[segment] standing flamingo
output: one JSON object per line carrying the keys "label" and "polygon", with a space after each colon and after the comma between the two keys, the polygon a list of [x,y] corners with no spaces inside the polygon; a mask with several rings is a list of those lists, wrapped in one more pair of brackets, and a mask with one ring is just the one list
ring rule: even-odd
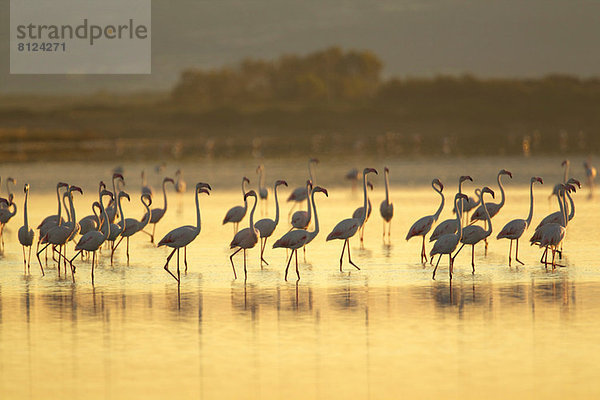
{"label": "standing flamingo", "polygon": [[260,258],[261,260],[261,267],[263,262],[268,265],[268,263],[263,256],[266,245],[267,240],[273,233],[278,224],[279,220],[279,207],[277,189],[278,185],[283,185],[288,186],[287,182],[283,180],[277,180],[274,184],[274,193],[276,210],[275,217],[275,221],[269,218],[265,218],[260,220],[256,222],[254,226],[260,232],[261,248]]}
{"label": "standing flamingo", "polygon": [[254,197],[254,204],[250,213],[249,226],[236,233],[230,244],[231,249],[238,247],[238,248],[230,257],[230,259],[234,274],[234,278],[237,279],[233,258],[240,250],[243,250],[245,279],[247,279],[246,258],[246,250],[254,247],[258,241],[259,231],[254,226],[254,214],[257,203],[257,196],[255,190],[251,190],[245,194],[244,198],[245,204],[248,196]]}
{"label": "standing flamingo", "polygon": [[162,219],[165,214],[167,210],[167,201],[166,184],[170,182],[174,184],[174,180],[168,177],[163,179],[162,185],[163,197],[163,208],[155,208],[151,210],[151,214],[149,223],[154,225],[151,234],[143,230],[142,231],[150,236],[151,243],[154,243],[154,240],[156,224]]}
{"label": "standing flamingo", "polygon": [[[18,239],[22,246],[23,252],[24,262],[26,273],[30,268],[30,263],[31,249],[34,237],[34,231],[30,227],[28,223],[28,203],[29,185],[25,183],[24,190],[25,195],[24,206],[24,225],[19,229],[18,234]],[[25,249],[27,246],[29,249],[29,255],[27,261],[25,255]]]}
{"label": "standing flamingo", "polygon": [[384,169],[385,193],[385,200],[382,201],[380,205],[380,213],[383,219],[383,237],[385,240],[385,234],[386,222],[388,225],[388,240],[390,240],[391,222],[394,212],[393,204],[390,200],[389,195],[389,168],[386,166]]}
{"label": "standing flamingo", "polygon": [[[430,236],[429,241],[432,242],[436,241],[440,237],[446,234],[455,233],[458,229],[458,225],[455,218],[451,218],[443,221],[437,225],[433,232]],[[458,193],[462,193],[462,183],[467,180],[472,180],[471,176],[462,176],[459,178],[458,189]],[[465,214],[464,205],[468,202],[462,199],[461,198],[460,204],[463,215]],[[456,213],[456,209],[453,208],[453,213]],[[479,196],[477,192],[480,189],[476,189],[476,194]]]}
{"label": "standing flamingo", "polygon": [[106,207],[106,211],[109,218],[109,221],[111,224],[114,223],[118,211],[117,208],[116,201],[116,197],[120,190],[117,186],[116,180],[118,180],[120,184],[124,184],[124,179],[122,174],[118,173],[113,173],[112,179],[113,193],[115,199],[109,203],[110,204]]}
{"label": "standing flamingo", "polygon": [[543,179],[539,177],[532,177],[530,181],[530,204],[529,213],[526,219],[515,219],[509,222],[505,225],[497,236],[497,239],[508,238],[510,241],[509,253],[508,258],[510,267],[512,262],[511,257],[513,241],[516,241],[516,247],[515,260],[522,265],[525,264],[518,259],[519,240],[530,225],[532,220],[534,203],[533,188],[534,183],[538,182],[543,185]]}
{"label": "standing flamingo", "polygon": [[[494,192],[488,187],[484,187],[478,194],[479,199],[484,208],[486,214],[487,226],[487,230],[477,225],[470,225],[465,227],[462,232],[462,236],[460,241],[462,245],[453,257],[455,259],[465,245],[471,245],[472,249],[472,255],[471,259],[472,263],[472,273],[474,274],[475,270],[474,253],[474,248],[476,244],[490,236],[492,232],[492,226],[491,221],[483,195],[488,192],[494,199]],[[461,206],[459,200],[459,207]]]}
{"label": "standing flamingo", "polygon": [[[188,245],[199,235],[201,228],[201,221],[199,203],[199,194],[204,193],[210,195],[211,188],[209,184],[200,182],[196,184],[195,193],[196,215],[196,226],[188,225],[177,228],[168,233],[159,241],[158,246],[159,247],[164,245],[173,249],[167,258],[164,268],[178,283],[180,283],[179,254],[181,248],[184,247],[184,255],[185,271],[187,271],[187,265],[186,250]],[[169,262],[175,252],[177,250],[177,277],[168,269]]]}
{"label": "standing flamingo", "polygon": [[94,283],[94,266],[96,263],[96,252],[109,236],[110,224],[108,215],[107,215],[103,200],[103,196],[108,196],[113,200],[113,193],[104,189],[99,193],[99,204],[101,212],[102,228],[103,229],[90,231],[82,235],[75,247],[75,251],[78,251],[69,262],[73,273],[77,270],[73,264],[73,260],[84,251],[92,252],[92,257],[91,274],[92,286]]}
{"label": "standing flamingo", "polygon": [[[298,187],[294,189],[287,199],[287,202],[294,202],[294,204],[290,210],[288,216],[291,215],[296,206],[307,198],[306,188],[303,185],[302,187]],[[315,173],[313,171],[313,165],[319,164],[319,160],[315,158],[311,158],[308,162],[308,168],[310,180],[313,184],[317,184],[316,183]]]}
{"label": "standing flamingo", "polygon": [[441,197],[441,201],[437,210],[434,214],[423,217],[416,221],[411,227],[406,237],[407,241],[415,236],[422,236],[421,262],[422,264],[426,263],[427,259],[425,247],[425,237],[431,229],[433,224],[437,221],[443,209],[445,202],[444,196],[442,192],[444,187],[442,183],[439,179],[435,178],[432,181],[431,185],[434,191],[436,191]]}
{"label": "standing flamingo", "polygon": [[175,189],[177,193],[185,193],[186,189],[187,189],[187,185],[183,177],[183,173],[181,169],[178,169],[175,174],[176,178],[175,185]]}
{"label": "standing flamingo", "polygon": [[112,253],[115,251],[124,238],[126,238],[127,246],[126,250],[127,258],[127,263],[129,264],[130,257],[129,254],[129,245],[130,237],[137,233],[141,231],[148,225],[150,218],[150,205],[152,204],[152,200],[151,196],[146,193],[141,195],[141,201],[146,210],[146,212],[142,220],[138,220],[133,218],[128,218],[125,220],[121,220],[118,224],[122,224],[122,228],[121,237],[117,243],[113,248]]}
{"label": "standing flamingo", "polygon": [[454,200],[454,205],[457,212],[456,215],[456,219],[458,226],[458,231],[455,233],[447,234],[442,236],[435,242],[430,254],[432,260],[436,253],[440,255],[433,272],[432,279],[435,279],[435,275],[442,255],[447,254],[449,257],[449,278],[452,279],[453,267],[454,260],[452,254],[456,248],[462,237],[462,211],[458,205],[461,199],[467,199],[468,197],[461,193],[456,193]]}
{"label": "standing flamingo", "polygon": [[142,183],[141,184],[141,193],[149,195],[151,198],[153,195],[153,190],[151,186],[147,184],[147,178],[146,180],[145,170],[142,170],[141,175],[141,179]]}
{"label": "standing flamingo", "polygon": [[[359,229],[359,234],[361,245],[363,247],[363,241],[365,225],[369,218],[371,214],[372,210],[372,205],[370,199],[370,197],[367,192],[367,212],[362,225]],[[362,219],[363,215],[365,211],[365,208],[361,206],[356,209],[353,213],[352,218]],[[372,183],[368,181],[367,185],[372,191],[374,187]]]}
{"label": "standing flamingo", "polygon": [[229,209],[225,216],[223,220],[223,225],[230,222],[233,223],[234,229],[234,234],[238,233],[238,228],[239,222],[241,222],[245,215],[248,207],[247,200],[245,185],[250,183],[250,181],[247,177],[243,177],[242,182],[242,192],[244,200],[244,206],[236,206]]}
{"label": "standing flamingo", "polygon": [[67,190],[70,211],[68,221],[65,222],[48,230],[41,240],[41,243],[46,245],[36,253],[41,268],[43,267],[39,255],[50,245],[59,246],[59,259],[58,270],[60,275],[60,259],[62,256],[66,270],[66,244],[70,239],[70,238],[76,234],[78,226],[76,222],[76,215],[73,203],[73,192],[77,191],[81,194],[84,194],[81,188],[74,185],[70,185]]}
{"label": "standing flamingo", "polygon": [[[298,229],[306,229],[309,225],[311,221],[311,211],[310,196],[306,196],[307,206],[307,210],[303,210],[297,211],[292,215],[291,223],[292,227],[290,230],[295,228]],[[305,190],[308,195],[312,190],[313,185],[311,181],[307,179],[306,186]]]}
{"label": "standing flamingo", "polygon": [[[357,270],[361,269],[353,263],[351,259],[349,239],[354,236],[359,228],[364,224],[366,213],[363,213],[362,219],[351,218],[345,219],[338,223],[327,237],[327,241],[335,239],[344,240],[344,243],[340,259],[340,272],[342,272],[343,255],[346,247],[348,247],[348,259],[350,264],[354,266]],[[367,174],[372,173],[378,174],[374,168],[365,168],[363,171],[363,205],[366,210],[367,206]]]}
{"label": "standing flamingo", "polygon": [[593,198],[594,190],[594,181],[596,177],[597,173],[597,171],[595,167],[591,165],[589,161],[585,161],[583,164],[587,180],[587,183],[589,188],[589,192],[588,199],[592,199]]}
{"label": "standing flamingo", "polygon": [[[16,179],[12,178],[13,177],[8,177],[6,181],[7,199],[9,199],[9,206],[10,204],[10,198],[12,194],[14,198],[14,194],[12,193],[10,188],[9,185],[10,184],[16,185]],[[4,208],[2,207],[8,208],[8,204],[6,207],[2,205],[0,205],[0,208]],[[0,181],[1,183],[1,179]]]}
{"label": "standing flamingo", "polygon": [[[61,215],[61,207],[62,203],[61,199],[60,190],[62,187],[66,187],[68,191],[68,184],[63,182],[58,182],[56,187],[56,191],[58,207],[58,213],[55,215],[51,215],[45,218],[37,227],[39,231],[37,243],[36,248],[36,254],[39,250],[40,242],[41,240],[51,228],[53,228],[65,222],[63,217]],[[46,265],[47,263],[47,251],[46,253]]]}
{"label": "standing flamingo", "polygon": [[314,199],[314,194],[317,192],[323,192],[328,198],[328,193],[326,189],[317,186],[312,189],[311,198],[312,196],[312,203],[315,219],[315,226],[313,231],[309,232],[304,229],[294,230],[288,232],[281,238],[274,243],[273,248],[282,248],[291,249],[292,251],[288,260],[285,272],[285,280],[287,281],[288,272],[292,257],[295,253],[296,267],[296,272],[299,281],[300,279],[298,264],[297,251],[300,247],[304,247],[314,239],[318,234],[320,229],[319,226],[318,216],[316,206]]}
{"label": "standing flamingo", "polygon": [[117,201],[116,202],[120,216],[120,224],[111,223],[109,228],[107,241],[111,242],[111,265],[113,265],[114,243],[121,234],[123,229],[126,225],[121,203],[121,198],[125,198],[130,202],[130,197],[125,191],[120,191],[117,197]]}
{"label": "standing flamingo", "polygon": [[[16,215],[17,211],[17,206],[14,202],[14,194],[10,192],[8,199],[8,206],[5,208],[0,208],[0,237],[2,249],[2,252],[4,252],[4,238],[3,234],[4,228],[9,221]],[[13,209],[12,211],[10,210],[11,206]]]}
{"label": "standing flamingo", "polygon": [[[531,244],[539,244],[539,248],[544,247],[545,250],[542,256],[542,260],[546,257],[545,261],[542,262],[547,266],[548,262],[547,257],[548,249],[550,248],[552,252],[552,268],[554,269],[556,265],[555,260],[555,256],[559,246],[564,238],[566,233],[566,225],[568,222],[565,206],[566,202],[564,201],[559,202],[560,210],[563,215],[562,223],[548,223],[538,228],[530,239]],[[558,184],[558,197],[564,199],[565,192],[575,188],[564,184]]]}

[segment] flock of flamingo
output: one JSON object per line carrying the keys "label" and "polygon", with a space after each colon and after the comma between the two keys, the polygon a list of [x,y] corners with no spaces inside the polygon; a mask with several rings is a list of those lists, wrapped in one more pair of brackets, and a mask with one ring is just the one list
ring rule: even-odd
{"label": "flock of flamingo", "polygon": [[[46,217],[37,227],[36,255],[43,276],[45,271],[40,256],[44,252],[46,267],[48,262],[47,250],[49,246],[61,275],[61,263],[66,277],[68,264],[74,282],[76,267],[74,262],[77,257],[91,256],[91,278],[94,283],[94,266],[98,264],[97,253],[102,246],[108,246],[112,266],[115,251],[125,238],[127,263],[129,260],[129,242],[132,235],[146,233],[154,244],[155,228],[167,211],[167,184],[172,184],[177,192],[183,193],[187,190],[182,174],[178,169],[175,180],[167,177],[162,181],[163,207],[151,209],[153,194],[142,171],[141,202],[146,211],[142,219],[124,218],[122,200],[131,201],[129,194],[123,191],[124,179],[121,173],[115,172],[112,177],[112,192],[103,181],[98,184],[98,200],[92,204],[93,214],[77,220],[73,199],[76,193],[84,193],[80,187],[62,182],[56,184],[57,214]],[[452,279],[454,260],[464,246],[471,246],[471,270],[475,273],[475,246],[483,241],[487,253],[488,239],[493,233],[492,220],[506,203],[502,177],[512,178],[512,173],[502,168],[497,175],[497,183],[500,193],[500,201],[495,204],[496,192],[487,186],[475,190],[475,199],[463,193],[463,182],[473,180],[469,175],[458,178],[458,190],[451,203],[455,218],[437,223],[445,204],[444,185],[438,178],[432,180],[431,186],[440,198],[440,203],[435,213],[420,218],[409,229],[406,238],[421,237],[421,263],[433,265],[434,257],[439,255],[433,271],[433,280],[443,254],[448,256],[449,279]],[[276,180],[273,185],[275,204],[275,219],[265,218],[254,221],[258,198],[267,199],[269,192],[264,185],[264,168],[261,164],[257,170],[259,177],[258,193],[245,187],[251,182],[246,176],[241,179],[243,205],[228,209],[222,224],[232,223],[234,232],[230,247],[233,251],[230,257],[233,275],[238,279],[233,257],[241,251],[244,259],[244,275],[247,279],[246,252],[260,243],[260,263],[269,265],[264,256],[267,242],[280,222],[278,187],[288,185],[285,180]],[[312,184],[315,180],[313,168],[318,162],[317,158],[308,161],[309,178],[304,185],[293,190],[287,199],[293,206],[288,217],[291,223],[290,230],[274,242],[273,247],[291,250],[286,264],[285,275],[286,282],[292,258],[295,258],[296,275],[299,281],[298,250],[307,246],[317,237],[320,229],[315,194],[329,195],[325,188]],[[558,210],[542,219],[529,241],[543,249],[541,263],[554,269],[558,264],[555,256],[562,258],[562,244],[568,224],[574,218],[575,208],[572,193],[582,186],[578,180],[568,177],[569,163],[564,161],[564,181],[555,185],[551,194],[557,198]],[[346,249],[349,264],[360,270],[351,257],[349,240],[358,233],[362,242],[364,227],[371,214],[372,208],[367,188],[372,186],[368,179],[368,175],[379,173],[373,168],[365,168],[361,173],[353,169],[345,176],[349,179],[362,180],[363,203],[350,217],[339,222],[326,237],[326,241],[337,240],[343,241],[339,267],[342,272]],[[167,233],[156,245],[172,248],[163,267],[180,285],[180,252],[183,248],[184,267],[187,272],[187,246],[200,234],[201,222],[199,200],[200,194],[210,195],[212,189],[208,183],[198,182],[195,187],[196,224],[182,226]],[[534,185],[544,181],[539,177],[532,177],[529,186],[530,198],[529,211],[526,217],[512,220],[498,232],[497,239],[510,239],[508,258],[510,267],[515,244],[514,260],[519,263],[519,241],[531,225],[534,211]],[[29,184],[24,184],[23,224],[18,231],[18,240],[22,246],[25,271],[29,271],[31,254],[35,234],[28,221],[28,206]],[[0,247],[4,250],[3,228],[16,215],[17,207],[8,184],[16,184],[13,178],[7,178],[8,198],[0,198]],[[383,238],[390,240],[390,227],[394,212],[389,186],[389,169],[384,167],[385,198],[380,205],[380,213],[383,220]],[[253,200],[247,227],[237,230],[249,209],[248,198]],[[73,257],[67,257],[67,244],[76,240]],[[169,263],[177,252],[177,272],[170,270]],[[428,257],[426,247],[426,235],[433,244]],[[293,213],[295,207],[305,202],[307,208]],[[151,223],[152,232],[144,230]],[[314,219],[313,230],[308,229]]]}

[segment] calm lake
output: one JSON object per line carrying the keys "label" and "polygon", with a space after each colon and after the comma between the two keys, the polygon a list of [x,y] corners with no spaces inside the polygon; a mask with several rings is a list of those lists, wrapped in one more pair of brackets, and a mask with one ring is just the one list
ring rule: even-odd
{"label": "calm lake", "polygon": [[[29,219],[34,228],[46,216],[57,212],[55,185],[60,180],[83,187],[84,196],[75,195],[77,219],[90,214],[100,178],[109,184],[113,165],[96,163],[3,164],[1,196],[6,197],[5,177],[18,178],[14,191],[19,212],[4,229],[5,251],[0,258],[0,399],[47,398],[251,398],[308,399],[354,398],[369,399],[396,398],[484,398],[600,398],[597,370],[600,359],[600,275],[599,263],[600,203],[587,200],[587,187],[575,194],[576,213],[564,243],[564,268],[546,269],[539,261],[541,251],[527,244],[533,227],[524,235],[519,255],[526,265],[508,267],[508,241],[497,241],[494,236],[508,220],[527,217],[529,202],[528,182],[531,176],[543,176],[545,184],[535,186],[534,228],[545,215],[558,209],[556,200],[547,198],[555,182],[562,181],[561,158],[499,158],[378,160],[368,158],[324,160],[317,166],[317,184],[329,189],[329,197],[316,195],[321,232],[307,248],[305,262],[299,252],[301,281],[283,281],[287,251],[270,247],[289,229],[287,194],[307,179],[306,159],[265,161],[267,183],[286,178],[290,187],[281,189],[281,221],[264,254],[270,265],[260,268],[258,247],[248,252],[248,279],[244,282],[242,252],[235,259],[239,279],[234,280],[229,259],[233,226],[220,224],[228,208],[242,204],[241,177],[247,175],[256,190],[258,161],[203,160],[168,165],[160,177],[182,167],[189,190],[180,196],[168,185],[168,213],[156,228],[158,240],[174,227],[195,223],[193,186],[198,180],[212,184],[211,196],[201,195],[202,232],[187,250],[189,267],[179,286],[162,268],[169,250],[152,246],[147,235],[139,234],[132,238],[128,265],[122,243],[111,267],[109,251],[102,251],[92,287],[89,260],[76,259],[76,283],[59,272],[50,259],[43,278],[33,254],[30,273],[25,273],[17,232],[23,221],[23,183],[30,183]],[[501,167],[512,171],[514,179],[505,179],[506,205],[492,221],[494,230],[486,257],[482,244],[476,247],[476,272],[471,274],[470,252],[465,248],[457,259],[451,286],[448,279],[447,259],[442,259],[436,280],[431,279],[432,266],[419,264],[420,239],[404,240],[409,227],[419,217],[435,213],[440,198],[430,187],[431,178],[438,177],[445,183],[446,206],[439,221],[452,218],[451,205],[459,175],[471,175],[476,182],[463,185],[469,196],[477,186],[489,185],[500,199],[495,175]],[[371,177],[373,212],[366,226],[364,249],[356,236],[351,242],[352,256],[360,271],[345,263],[343,274],[338,270],[342,241],[324,241],[333,226],[363,204],[361,190],[352,191],[344,176],[351,167],[376,167],[381,174]],[[141,218],[140,173],[144,168],[155,191],[154,206],[162,207],[161,181],[152,164],[123,163],[126,187],[132,202],[123,205],[126,217]],[[390,166],[391,195],[395,208],[390,244],[383,244],[379,204],[384,197],[383,165]],[[572,175],[583,181],[582,159],[571,158]],[[267,216],[274,218],[273,194],[270,187]],[[254,220],[264,217],[259,203]],[[239,227],[248,225],[247,216]]]}

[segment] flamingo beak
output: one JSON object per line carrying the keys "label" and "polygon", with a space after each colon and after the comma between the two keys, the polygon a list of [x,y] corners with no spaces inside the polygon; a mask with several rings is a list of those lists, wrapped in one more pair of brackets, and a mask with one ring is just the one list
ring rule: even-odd
{"label": "flamingo beak", "polygon": [[536,179],[539,183],[543,184],[543,179],[541,177],[537,177]]}
{"label": "flamingo beak", "polygon": [[118,173],[114,173],[113,175],[113,179],[117,179],[118,178],[122,180],[124,180],[124,178],[122,174]]}
{"label": "flamingo beak", "polygon": [[386,166],[384,169],[385,174],[386,173],[389,173],[389,168]]}
{"label": "flamingo beak", "polygon": [[288,184],[285,180],[281,180],[277,182],[279,183],[277,184],[282,184],[286,186],[287,188]]}
{"label": "flamingo beak", "polygon": [[199,191],[199,193],[204,193],[208,195],[210,195],[210,193],[207,189],[203,188],[202,187]]}
{"label": "flamingo beak", "polygon": [[246,177],[244,177],[243,180],[244,181],[247,183],[250,183],[250,180]]}
{"label": "flamingo beak", "polygon": [[211,186],[207,183],[200,182],[199,184],[198,182],[198,187],[201,188],[206,188],[210,190],[212,190]]}

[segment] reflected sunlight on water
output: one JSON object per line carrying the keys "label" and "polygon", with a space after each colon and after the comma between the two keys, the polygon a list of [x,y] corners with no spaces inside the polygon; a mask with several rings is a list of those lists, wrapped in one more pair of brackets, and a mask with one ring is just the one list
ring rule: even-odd
{"label": "reflected sunlight on water", "polygon": [[[557,398],[591,398],[600,396],[596,375],[599,353],[600,278],[596,240],[600,234],[597,203],[586,201],[584,193],[576,193],[576,213],[565,243],[566,268],[548,271],[539,263],[539,250],[522,245],[523,267],[507,267],[508,242],[491,240],[487,258],[481,246],[476,249],[476,275],[471,275],[469,251],[458,257],[452,287],[447,280],[447,265],[442,261],[437,281],[431,281],[431,267],[419,265],[420,241],[403,241],[411,222],[436,210],[439,198],[428,186],[406,187],[399,176],[404,169],[431,178],[441,169],[447,175],[470,173],[476,181],[468,190],[484,183],[494,188],[494,169],[511,168],[516,182],[506,182],[507,205],[493,221],[495,231],[507,221],[528,214],[528,178],[538,172],[547,184],[536,189],[534,224],[557,206],[546,197],[561,173],[552,160],[544,159],[532,164],[506,159],[502,166],[479,160],[472,161],[471,172],[460,172],[459,164],[428,166],[421,160],[391,170],[395,209],[391,245],[382,244],[379,202],[384,198],[380,175],[374,179],[373,214],[366,227],[365,250],[353,239],[353,257],[362,270],[337,270],[342,241],[325,242],[325,237],[337,221],[349,216],[362,200],[337,184],[335,176],[344,176],[347,165],[323,166],[319,184],[330,187],[330,197],[316,200],[323,231],[307,249],[307,261],[300,264],[301,281],[283,282],[286,251],[267,246],[266,257],[271,265],[260,268],[257,248],[248,253],[248,280],[234,281],[228,256],[233,227],[220,225],[226,209],[241,202],[240,190],[228,181],[234,167],[216,163],[207,175],[214,189],[211,197],[201,196],[202,232],[188,250],[189,270],[183,277],[179,295],[175,281],[162,269],[168,250],[154,248],[145,236],[133,237],[130,266],[126,262],[123,250],[118,250],[114,267],[104,252],[92,288],[88,261],[77,260],[76,284],[58,274],[51,260],[45,277],[41,277],[37,261],[32,262],[31,275],[25,275],[16,233],[22,222],[22,192],[15,189],[20,212],[6,229],[6,249],[0,267],[0,394],[2,398],[161,398],[169,396],[204,398],[395,398],[403,395],[413,398],[482,398],[532,397]],[[50,165],[43,172],[28,164],[21,173],[19,187],[26,175],[31,185],[30,219],[35,223],[56,210],[51,188],[58,175],[85,177],[86,196],[75,198],[79,218],[90,213],[97,171],[111,171],[107,166],[91,165],[77,171],[64,165]],[[168,216],[157,226],[158,238],[174,227],[195,222],[192,192],[181,198],[170,194]],[[268,181],[291,174],[290,188],[300,184],[304,173],[278,166],[268,171]],[[142,217],[138,193],[126,207],[126,216]],[[139,192],[139,174],[132,172],[126,188],[133,194]],[[446,197],[454,195],[456,177],[446,182]],[[186,175],[190,187],[201,171],[190,170]],[[284,222],[276,231],[275,238],[288,231]],[[555,168],[547,175],[530,168]],[[254,183],[253,166],[246,165],[247,173]],[[447,205],[440,220],[452,216]],[[39,193],[32,181],[41,184],[45,193]],[[234,259],[241,272],[242,257]],[[285,203],[282,213],[284,220],[289,206]]]}

